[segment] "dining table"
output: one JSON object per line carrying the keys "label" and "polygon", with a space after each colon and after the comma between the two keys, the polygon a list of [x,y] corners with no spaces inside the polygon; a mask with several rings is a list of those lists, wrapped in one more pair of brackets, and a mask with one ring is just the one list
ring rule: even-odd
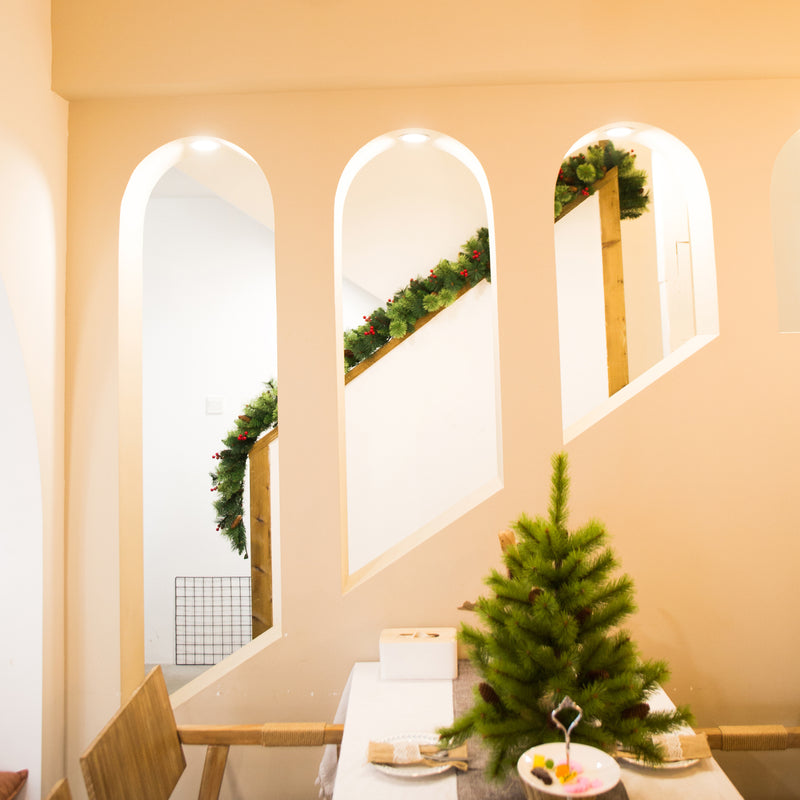
{"label": "dining table", "polygon": [[[343,739],[340,747],[328,746],[321,762],[319,776],[320,796],[334,800],[527,800],[522,781],[515,773],[499,784],[483,777],[488,754],[476,738],[468,742],[468,769],[397,770],[390,765],[372,764],[367,759],[368,743],[432,735],[469,709],[474,701],[473,689],[479,679],[474,667],[468,660],[459,660],[456,679],[389,680],[381,678],[380,662],[359,662],[354,665],[342,694],[335,721],[345,724]],[[619,758],[621,782],[613,789],[597,797],[604,800],[743,800],[741,795],[714,759],[710,757],[665,765],[660,768],[641,766]],[[652,710],[675,708],[667,694],[660,689],[647,699]]]}

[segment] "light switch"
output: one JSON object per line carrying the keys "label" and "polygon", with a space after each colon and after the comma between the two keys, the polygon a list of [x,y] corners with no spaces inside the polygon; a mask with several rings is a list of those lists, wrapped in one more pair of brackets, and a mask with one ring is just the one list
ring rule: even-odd
{"label": "light switch", "polygon": [[219,414],[223,414],[223,397],[219,396],[207,396],[205,401],[206,415]]}

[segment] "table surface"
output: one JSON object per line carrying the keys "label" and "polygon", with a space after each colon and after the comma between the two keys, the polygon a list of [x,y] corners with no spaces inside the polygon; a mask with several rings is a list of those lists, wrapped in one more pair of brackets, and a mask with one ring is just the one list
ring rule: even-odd
{"label": "table surface", "polygon": [[[453,682],[449,680],[381,680],[379,662],[355,663],[342,701],[345,728],[336,771],[333,800],[458,800],[458,784],[453,770],[423,779],[401,778],[385,774],[366,761],[368,742],[399,734],[433,732],[453,721]],[[690,797],[705,800],[743,800],[741,796],[713,758],[700,760],[695,766],[679,769],[649,769],[621,763],[623,783],[631,800],[685,800]],[[657,698],[648,698],[653,709],[673,707],[669,699],[663,691]]]}

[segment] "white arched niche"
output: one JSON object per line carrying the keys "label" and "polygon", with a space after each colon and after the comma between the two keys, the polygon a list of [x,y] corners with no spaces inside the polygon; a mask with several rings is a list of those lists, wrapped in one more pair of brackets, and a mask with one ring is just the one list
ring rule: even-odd
{"label": "white arched niche", "polygon": [[779,153],[774,163],[771,185],[771,211],[778,312],[778,323],[780,332],[800,332],[800,224],[800,199],[797,192],[797,185],[800,172],[797,166],[797,160],[800,156],[800,130],[788,140]]}
{"label": "white arched niche", "polygon": [[[274,220],[271,192],[262,170],[246,152],[226,141],[209,137],[190,137],[164,145],[144,159],[132,175],[121,205],[120,276],[121,365],[140,362],[141,523],[144,661],[147,665],[162,664],[172,691],[250,640],[250,562],[235,553],[217,530],[209,474],[217,462],[211,458],[246,403],[260,394],[266,381],[277,376]],[[279,579],[277,487],[273,497],[273,581]],[[273,586],[275,621],[280,619],[280,592]],[[273,487],[277,486],[277,446],[273,443]]]}
{"label": "white arched niche", "polygon": [[621,229],[629,383],[609,398],[603,280],[598,199],[595,194],[555,224],[555,242],[562,391],[562,413],[565,441],[569,441],[714,338],[719,332],[716,279],[710,199],[701,167],[689,148],[673,136],[658,128],[634,122],[616,122],[588,133],[569,148],[564,158],[606,139],[622,150],[634,149],[637,168],[647,171],[651,206],[640,218],[621,220]]}
{"label": "white arched niche", "polygon": [[[497,312],[494,284],[483,281],[345,386],[344,416],[346,476],[342,489],[347,508],[343,529],[343,584],[346,589],[369,577],[494,493],[501,485],[501,448],[496,347]],[[334,242],[338,331],[352,329],[414,278],[426,274],[443,259],[455,260],[462,246],[482,227],[489,228],[493,265],[492,206],[487,178],[477,158],[463,145],[449,137],[429,130],[404,130],[377,137],[359,150],[344,169],[335,198]]]}

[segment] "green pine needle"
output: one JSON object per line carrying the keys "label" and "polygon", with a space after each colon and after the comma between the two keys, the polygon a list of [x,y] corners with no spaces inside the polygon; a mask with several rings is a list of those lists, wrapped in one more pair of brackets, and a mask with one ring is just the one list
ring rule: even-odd
{"label": "green pine needle", "polygon": [[[611,751],[620,745],[653,764],[663,757],[651,741],[654,734],[674,730],[692,719],[686,707],[672,712],[645,713],[647,694],[669,676],[663,661],[643,661],[628,634],[620,626],[635,608],[632,582],[628,576],[611,576],[617,560],[605,543],[607,535],[602,525],[594,520],[573,533],[567,530],[569,482],[566,456],[562,452],[553,457],[549,517],[520,516],[513,526],[518,540],[502,554],[507,574],[492,569],[485,581],[492,594],[479,598],[474,609],[482,627],[462,625],[459,635],[483,681],[492,691],[477,691],[472,709],[439,733],[449,747],[477,735],[489,750],[488,778],[501,778],[513,770],[520,753],[541,742],[561,740],[550,724],[550,711],[567,695],[582,707],[585,721],[573,731],[573,740]],[[600,719],[600,727],[589,723]]]}

